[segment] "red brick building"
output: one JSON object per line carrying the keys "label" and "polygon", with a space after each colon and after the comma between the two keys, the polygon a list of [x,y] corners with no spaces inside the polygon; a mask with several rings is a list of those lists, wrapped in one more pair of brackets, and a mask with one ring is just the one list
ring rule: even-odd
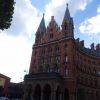
{"label": "red brick building", "polygon": [[33,46],[33,48],[30,66],[29,74],[25,76],[24,80],[25,84],[25,87],[24,100],[100,100],[100,44],[97,44],[96,49],[92,43],[90,49],[85,47],[84,45],[84,41],[80,41],[79,39],[75,39],[74,36],[74,25],[72,17],[70,15],[69,11],[68,6],[67,6],[61,27],[58,25],[53,15],[51,18],[51,20],[46,28],[45,24],[44,15],[37,30],[36,35],[35,43]]}
{"label": "red brick building", "polygon": [[9,92],[9,90],[10,78],[2,74],[0,74],[0,96],[8,96]]}

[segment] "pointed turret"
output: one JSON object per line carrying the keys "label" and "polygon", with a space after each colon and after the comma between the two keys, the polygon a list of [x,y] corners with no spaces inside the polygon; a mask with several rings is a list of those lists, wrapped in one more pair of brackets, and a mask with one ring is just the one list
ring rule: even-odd
{"label": "pointed turret", "polygon": [[43,35],[46,31],[45,21],[44,18],[44,13],[43,16],[39,26],[36,33],[36,38],[35,42],[36,44],[40,43],[41,39]]}
{"label": "pointed turret", "polygon": [[67,2],[67,7],[65,13],[63,21],[66,20],[70,20],[71,16],[70,18],[70,13],[68,8],[68,4]]}
{"label": "pointed turret", "polygon": [[39,26],[37,32],[42,33],[44,33],[46,30],[45,22],[44,17],[44,13],[43,16]]}
{"label": "pointed turret", "polygon": [[68,7],[68,3],[66,9],[65,13],[62,24],[62,32],[64,37],[67,37],[65,36],[69,37],[73,37],[73,28],[74,30],[73,25],[73,20],[71,16],[70,15],[69,8]]}

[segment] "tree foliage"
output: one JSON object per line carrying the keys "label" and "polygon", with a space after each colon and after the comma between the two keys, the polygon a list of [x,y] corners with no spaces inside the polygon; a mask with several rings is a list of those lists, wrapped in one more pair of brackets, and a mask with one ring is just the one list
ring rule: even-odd
{"label": "tree foliage", "polygon": [[14,4],[15,4],[14,0],[0,0],[0,29],[2,30],[7,29],[11,26],[11,22],[13,17],[14,9]]}

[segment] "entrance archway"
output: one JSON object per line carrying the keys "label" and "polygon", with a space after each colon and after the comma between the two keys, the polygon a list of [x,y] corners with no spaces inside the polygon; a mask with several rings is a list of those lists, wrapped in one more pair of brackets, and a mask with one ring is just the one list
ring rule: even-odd
{"label": "entrance archway", "polygon": [[34,100],[41,100],[41,87],[38,83],[35,88],[34,95]]}
{"label": "entrance archway", "polygon": [[44,86],[43,93],[43,100],[50,100],[51,98],[51,88],[49,84],[47,84]]}
{"label": "entrance archway", "polygon": [[56,92],[56,100],[60,100],[61,96],[60,98],[61,94],[61,91],[59,86],[58,85]]}
{"label": "entrance archway", "polygon": [[84,89],[81,88],[77,90],[77,100],[85,100],[85,93]]}
{"label": "entrance archway", "polygon": [[[27,100],[31,100],[32,89],[32,85],[30,84],[29,83],[26,89],[27,93],[27,95],[25,99],[25,100],[29,99]],[[13,95],[14,98],[17,98],[15,97],[17,96]]]}
{"label": "entrance archway", "polygon": [[64,92],[64,100],[69,100],[69,93],[68,89],[65,89]]}

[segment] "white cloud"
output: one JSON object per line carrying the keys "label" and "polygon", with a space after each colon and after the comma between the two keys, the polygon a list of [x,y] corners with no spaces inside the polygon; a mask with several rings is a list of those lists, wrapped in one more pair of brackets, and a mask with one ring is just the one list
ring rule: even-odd
{"label": "white cloud", "polygon": [[49,19],[50,21],[50,16],[55,16],[55,18],[60,25],[63,19],[66,7],[66,3],[69,3],[69,8],[71,15],[71,16],[75,16],[73,15],[79,10],[83,10],[81,11],[85,10],[86,6],[91,2],[93,1],[91,0],[77,0],[79,1],[75,0],[57,0],[59,1],[55,0],[51,0],[51,2],[45,6],[45,11],[46,19],[47,23]]}
{"label": "white cloud", "polygon": [[38,10],[39,9],[37,9],[33,6],[32,5],[31,0],[15,0],[16,4],[15,2],[15,8],[13,18],[12,24],[10,28],[11,29],[6,30],[5,32],[12,35],[17,35],[22,34],[27,36],[31,36],[34,32],[35,33],[39,23],[40,22],[41,14]]}
{"label": "white cloud", "polygon": [[21,76],[23,79],[24,71],[25,69],[26,71],[29,67],[31,55],[31,48],[32,44],[29,43],[27,39],[22,36],[16,37],[18,38],[11,36],[8,37],[5,33],[5,36],[4,34],[0,34],[0,72],[10,77],[11,77],[13,82],[17,82],[20,81]]}
{"label": "white cloud", "polygon": [[24,70],[28,70],[29,68],[31,56],[31,52],[32,44],[34,44],[29,41],[32,41],[27,39],[30,39],[32,36],[34,40],[34,34],[37,28],[41,18],[41,13],[31,4],[31,0],[15,0],[16,4],[15,5],[15,12],[14,10],[13,20],[11,26],[8,30],[2,31],[0,31],[0,73],[1,73],[10,77],[12,82],[18,82],[22,80],[25,73],[24,74]]}
{"label": "white cloud", "polygon": [[97,9],[97,13],[100,13],[100,3]]}
{"label": "white cloud", "polygon": [[98,38],[98,37],[100,34],[100,20],[99,22],[100,18],[100,5],[97,9],[97,15],[87,19],[83,22],[81,23],[79,29],[81,32],[81,33],[90,35],[92,37]]}
{"label": "white cloud", "polygon": [[[15,0],[16,4],[15,3],[15,8],[12,24],[10,28],[11,29],[6,30],[5,32],[12,35],[17,35],[21,34],[25,35],[29,37],[31,37],[31,35],[35,33],[38,27],[42,16],[42,12],[37,8],[36,8],[32,5],[31,0]],[[93,0],[78,0],[78,3],[77,0],[57,0],[59,1],[55,0],[51,0],[47,5],[43,5],[45,6],[45,15],[46,23],[48,23],[48,20],[49,22],[51,16],[54,15],[55,17],[55,18],[60,25],[61,23],[62,22],[66,7],[66,3],[69,3],[69,8],[72,16],[73,15],[77,12],[75,11],[81,10],[85,10],[86,7],[88,3],[89,3]]]}

